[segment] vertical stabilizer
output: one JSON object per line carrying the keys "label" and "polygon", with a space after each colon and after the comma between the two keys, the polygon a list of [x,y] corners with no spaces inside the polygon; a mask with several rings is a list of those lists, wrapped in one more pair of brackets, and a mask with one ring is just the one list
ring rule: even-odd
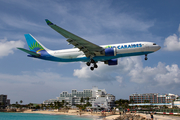
{"label": "vertical stabilizer", "polygon": [[26,34],[23,36],[25,36],[27,43],[29,47],[30,51],[37,52],[35,53],[42,51],[48,51],[48,49],[46,48],[37,40],[30,34]]}

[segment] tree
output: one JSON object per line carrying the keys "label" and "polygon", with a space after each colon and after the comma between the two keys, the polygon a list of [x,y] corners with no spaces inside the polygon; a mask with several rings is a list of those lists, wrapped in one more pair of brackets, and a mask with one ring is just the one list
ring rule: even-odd
{"label": "tree", "polygon": [[81,97],[80,103],[82,104],[84,101],[83,97]]}
{"label": "tree", "polygon": [[44,104],[41,104],[41,109],[45,108],[44,107]]}
{"label": "tree", "polygon": [[64,108],[65,100],[62,100],[62,104]]}
{"label": "tree", "polygon": [[57,101],[54,101],[54,105],[55,109],[58,109],[58,105]]}
{"label": "tree", "polygon": [[132,103],[133,105],[134,101],[133,99],[132,99],[130,99],[130,103]]}
{"label": "tree", "polygon": [[150,103],[150,101],[148,100],[144,100],[144,103]]}
{"label": "tree", "polygon": [[20,107],[20,104],[19,106],[18,101],[16,101],[16,103],[15,107],[18,108]]}
{"label": "tree", "polygon": [[38,105],[35,106],[36,109],[40,109],[40,106]]}
{"label": "tree", "polygon": [[61,102],[57,101],[58,110],[60,107],[63,107],[63,104]]}
{"label": "tree", "polygon": [[51,101],[50,106],[50,108],[53,108],[53,105]]}
{"label": "tree", "polygon": [[30,109],[33,107],[33,103],[29,103],[28,106]]}
{"label": "tree", "polygon": [[20,101],[21,105],[23,102],[21,99]]}
{"label": "tree", "polygon": [[[23,102],[21,99],[20,102],[22,104]],[[23,107],[21,106],[23,105],[19,105],[20,107],[21,108]]]}
{"label": "tree", "polygon": [[128,108],[130,106],[128,104],[130,103],[129,100],[119,99],[120,100],[116,100],[115,103],[116,104],[120,107],[124,108]]}

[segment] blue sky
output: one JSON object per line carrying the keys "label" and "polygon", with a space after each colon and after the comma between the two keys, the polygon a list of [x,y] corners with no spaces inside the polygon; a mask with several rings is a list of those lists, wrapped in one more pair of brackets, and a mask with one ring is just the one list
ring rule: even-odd
{"label": "blue sky", "polygon": [[[129,95],[133,93],[170,93],[179,94],[180,88],[180,72],[179,63],[180,59],[179,55],[180,47],[180,22],[179,9],[180,0],[154,0],[148,1],[140,0],[136,1],[132,0],[93,0],[89,1],[81,0],[30,0],[32,1],[24,0],[0,0],[0,58],[0,94],[7,94],[12,103],[22,100],[25,103],[41,103],[45,100],[58,97],[62,91],[66,91],[71,92],[72,89],[76,89],[81,92],[84,89],[90,89],[94,86],[97,86],[101,89],[106,89],[107,92],[116,96],[116,99],[128,99]],[[144,56],[121,58],[120,57],[118,66],[108,66],[102,63],[98,63],[99,68],[92,71],[82,62],[70,63],[59,63],[28,58],[26,54],[21,51],[16,49],[16,47],[21,47],[28,48],[24,35],[25,34],[30,33],[45,46],[50,49],[54,50],[72,48],[72,45],[67,45],[66,39],[48,26],[44,19],[48,19],[59,26],[89,41],[98,45],[123,43],[124,42],[129,42],[144,41],[155,42],[161,46],[161,50],[148,55],[148,60],[144,62]]]}

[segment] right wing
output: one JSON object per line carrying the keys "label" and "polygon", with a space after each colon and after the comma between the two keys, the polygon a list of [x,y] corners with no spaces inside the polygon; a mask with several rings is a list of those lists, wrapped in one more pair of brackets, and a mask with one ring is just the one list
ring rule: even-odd
{"label": "right wing", "polygon": [[50,21],[47,19],[45,20],[48,25],[49,26],[56,31],[66,38],[67,38],[67,41],[71,44],[75,46],[77,48],[79,48],[79,50],[83,51],[87,58],[88,57],[101,56],[103,54],[104,48],[103,48],[88,41],[78,36],[73,34],[74,33],[71,33],[68,31],[54,24]]}

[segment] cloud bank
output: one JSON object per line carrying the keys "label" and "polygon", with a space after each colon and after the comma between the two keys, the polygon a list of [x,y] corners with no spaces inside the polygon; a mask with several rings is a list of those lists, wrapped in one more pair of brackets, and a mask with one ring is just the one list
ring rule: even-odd
{"label": "cloud bank", "polygon": [[[179,51],[180,49],[180,39],[176,34],[172,34],[174,35],[171,35],[165,39],[164,46],[166,47],[164,49],[168,51]],[[179,35],[180,33],[180,24],[178,29]]]}
{"label": "cloud bank", "polygon": [[5,57],[3,56],[8,56],[9,54],[13,54],[15,49],[18,47],[24,47],[24,42],[20,41],[22,40],[14,41],[7,41],[7,38],[3,38],[5,39],[0,39],[0,58]]}
{"label": "cloud bank", "polygon": [[157,66],[153,67],[147,67],[149,66],[144,67],[142,62],[141,57],[128,57],[130,58],[125,58],[119,59],[118,63],[120,63],[116,66],[108,66],[101,63],[98,64],[99,68],[94,70],[95,71],[90,71],[88,66],[87,68],[83,62],[81,65],[81,69],[78,69],[74,70],[74,76],[77,76],[79,79],[91,81],[108,82],[115,81],[119,82],[120,86],[124,84],[125,81],[129,81],[135,83],[142,84],[146,83],[145,84],[151,85],[160,86],[175,84],[180,84],[180,70],[177,64],[167,65],[161,62],[159,62]]}

